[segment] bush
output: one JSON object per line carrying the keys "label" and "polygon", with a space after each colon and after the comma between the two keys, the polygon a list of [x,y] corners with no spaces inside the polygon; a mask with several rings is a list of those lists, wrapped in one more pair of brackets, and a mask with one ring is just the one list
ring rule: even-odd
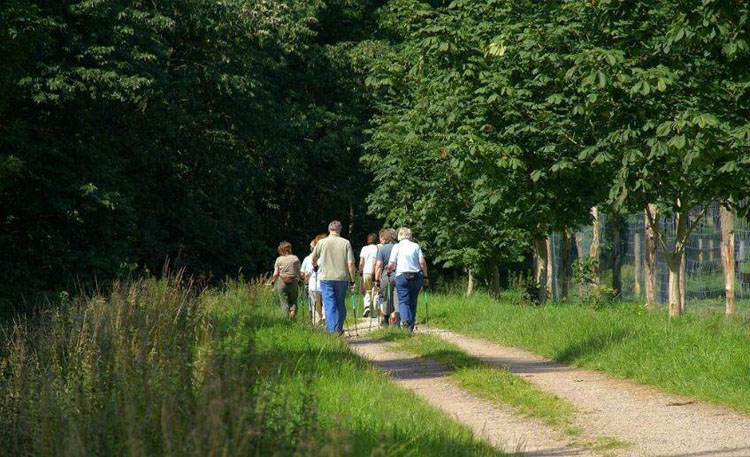
{"label": "bush", "polygon": [[536,306],[540,304],[539,297],[540,287],[530,272],[520,272],[516,275],[511,272],[509,279],[509,289],[513,291],[519,292],[520,295],[515,303],[525,305],[532,305]]}

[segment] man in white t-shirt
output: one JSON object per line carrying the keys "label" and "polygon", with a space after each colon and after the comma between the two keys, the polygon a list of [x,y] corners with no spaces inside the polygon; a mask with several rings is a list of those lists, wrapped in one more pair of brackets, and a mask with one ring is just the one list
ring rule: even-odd
{"label": "man in white t-shirt", "polygon": [[[311,305],[311,314],[312,322],[316,325],[323,324],[325,320],[325,311],[322,305],[322,297],[320,285],[320,269],[315,272],[312,262],[313,252],[303,260],[301,267],[301,273],[302,277],[307,283],[308,294]],[[310,244],[311,251],[314,251],[315,247],[319,240],[325,238],[325,234],[316,237]]]}
{"label": "man in white t-shirt", "polygon": [[375,233],[370,233],[367,238],[367,245],[362,248],[360,255],[359,269],[361,274],[362,282],[362,287],[364,294],[364,310],[363,317],[368,317],[372,314],[372,307],[375,295],[374,282],[375,267],[378,251],[377,242],[378,238]]}
{"label": "man in white t-shirt", "polygon": [[418,295],[423,285],[427,285],[428,281],[426,262],[420,246],[411,240],[413,234],[409,228],[403,227],[398,230],[398,242],[391,252],[387,271],[396,275],[395,279],[401,325],[410,331],[414,330],[416,319]]}

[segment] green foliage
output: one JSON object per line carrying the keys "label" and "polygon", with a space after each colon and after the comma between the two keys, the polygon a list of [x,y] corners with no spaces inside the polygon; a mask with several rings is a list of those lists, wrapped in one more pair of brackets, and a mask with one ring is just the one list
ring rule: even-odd
{"label": "green foliage", "polygon": [[596,284],[598,281],[598,274],[599,260],[593,257],[583,257],[575,260],[572,265],[573,273],[572,279],[574,283],[583,286],[590,286]]}
{"label": "green foliage", "polygon": [[[0,5],[0,60],[5,63],[0,71],[0,252],[1,297],[14,298],[126,276],[160,271],[166,260],[208,279],[242,271],[252,274],[269,270],[274,253],[273,246],[285,237],[306,250],[309,241],[330,219],[339,218],[360,233],[367,231],[364,201],[368,185],[358,161],[363,128],[370,111],[362,91],[363,67],[348,40],[365,34],[373,19],[362,12],[365,2],[320,2],[266,0],[119,2],[74,1],[63,4],[12,0]],[[351,22],[321,31],[323,25],[336,23],[344,16]],[[352,38],[353,29],[364,31]]]}
{"label": "green foliage", "polygon": [[[649,202],[657,205],[662,214],[683,213],[714,201],[738,204],[750,180],[747,80],[749,7],[746,3],[718,0],[699,3],[668,1],[593,2],[586,0],[551,2],[495,0],[439,2],[392,1],[383,12],[381,25],[399,38],[389,40],[387,50],[374,61],[368,84],[381,97],[365,162],[373,171],[378,186],[370,198],[371,210],[386,215],[388,220],[418,225],[444,261],[464,266],[494,257],[505,261],[528,249],[530,239],[543,239],[546,232],[587,222],[589,207],[604,204],[615,210],[641,212]],[[497,244],[497,236],[511,243]]]}

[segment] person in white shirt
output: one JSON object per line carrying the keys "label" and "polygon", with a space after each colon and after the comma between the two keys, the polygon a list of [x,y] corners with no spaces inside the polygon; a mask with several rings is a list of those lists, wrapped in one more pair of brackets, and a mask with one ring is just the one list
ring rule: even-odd
{"label": "person in white shirt", "polygon": [[378,248],[376,244],[378,237],[374,232],[367,235],[367,245],[362,248],[360,255],[359,269],[361,274],[362,282],[362,287],[364,294],[364,310],[363,317],[368,317],[373,314],[372,307],[375,295],[374,282],[375,266],[378,253]]}
{"label": "person in white shirt", "polygon": [[[312,252],[303,261],[301,267],[301,275],[303,280],[307,281],[308,287],[308,294],[311,306],[311,318],[314,325],[323,325],[325,321],[325,312],[322,303],[322,297],[320,285],[320,268],[316,272],[313,267],[312,260],[313,255]],[[319,241],[327,236],[326,234],[320,234],[310,244],[311,251],[314,251],[315,247]]]}
{"label": "person in white shirt", "polygon": [[398,242],[391,252],[387,271],[391,273],[395,272],[396,287],[398,298],[398,303],[401,325],[413,332],[416,321],[417,305],[418,296],[422,286],[428,284],[428,275],[424,255],[419,245],[411,240],[413,234],[409,228],[403,227],[398,230]]}

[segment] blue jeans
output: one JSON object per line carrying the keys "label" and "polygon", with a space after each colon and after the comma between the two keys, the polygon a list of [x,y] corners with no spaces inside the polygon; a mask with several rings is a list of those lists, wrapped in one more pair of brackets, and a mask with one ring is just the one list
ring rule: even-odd
{"label": "blue jeans", "polygon": [[343,328],[347,313],[346,306],[346,293],[349,285],[347,281],[325,280],[320,280],[323,305],[326,313],[326,325],[329,332],[339,334],[343,333]]}
{"label": "blue jeans", "polygon": [[398,305],[401,321],[401,325],[407,328],[408,330],[413,331],[416,321],[417,306],[418,296],[422,286],[423,276],[421,272],[416,274],[415,278],[411,280],[407,280],[403,274],[396,277],[396,287],[398,298]]}

